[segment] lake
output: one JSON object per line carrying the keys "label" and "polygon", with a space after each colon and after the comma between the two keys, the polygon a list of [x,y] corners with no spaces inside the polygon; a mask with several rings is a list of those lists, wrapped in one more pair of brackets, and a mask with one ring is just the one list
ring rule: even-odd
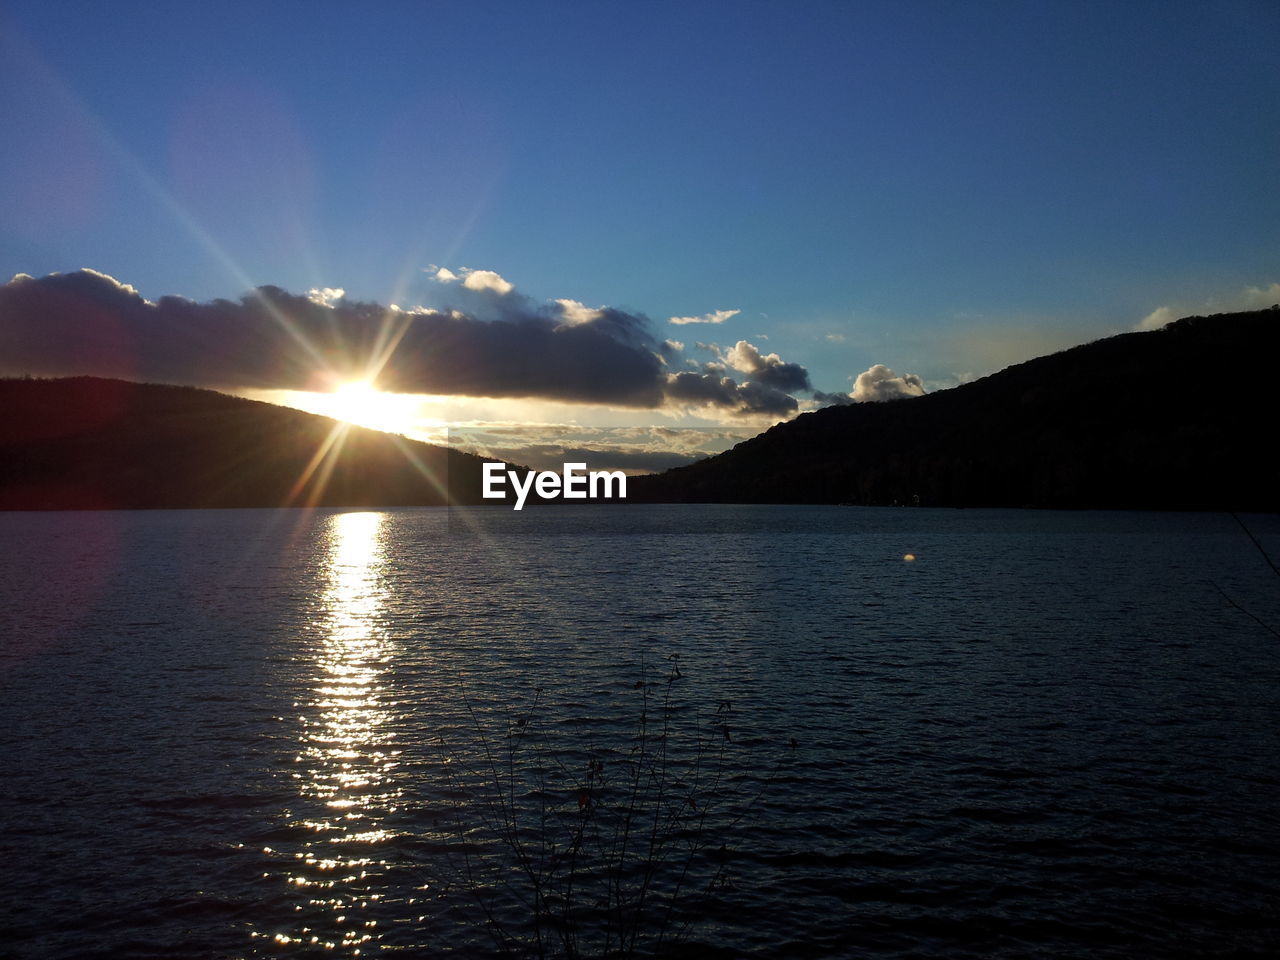
{"label": "lake", "polygon": [[[713,957],[1082,957],[1269,956],[1280,936],[1280,640],[1254,619],[1280,629],[1280,579],[1230,515],[759,506],[575,506],[367,512],[272,510],[0,514],[4,638],[0,654],[0,955],[18,958],[484,956],[634,949]],[[1280,556],[1280,523],[1274,515],[1242,518],[1272,557]]]}

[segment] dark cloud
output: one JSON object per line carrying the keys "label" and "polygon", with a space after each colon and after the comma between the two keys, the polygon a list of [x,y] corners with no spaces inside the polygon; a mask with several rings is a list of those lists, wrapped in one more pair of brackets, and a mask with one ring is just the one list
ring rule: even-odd
{"label": "dark cloud", "polygon": [[721,376],[714,372],[684,371],[669,375],[666,390],[667,396],[676,402],[691,405],[705,405],[731,408],[744,415],[767,415],[783,417],[796,412],[799,404],[795,398],[774,387],[758,382],[737,383],[732,378]]}
{"label": "dark cloud", "polygon": [[738,394],[741,405],[741,412],[785,416],[795,413],[798,408],[797,400],[776,387],[763,382],[749,381],[739,387]]}
{"label": "dark cloud", "polygon": [[813,399],[822,406],[837,405],[845,405],[852,404],[856,402],[852,396],[848,394],[836,393],[828,393],[821,391],[813,391]]}
{"label": "dark cloud", "polygon": [[724,352],[722,359],[729,366],[751,377],[753,381],[785,392],[807,391],[811,389],[807,370],[799,364],[784,362],[777,353],[763,354],[757,347],[745,340],[739,340],[735,346]]}
{"label": "dark cloud", "polygon": [[346,300],[334,289],[300,296],[272,286],[261,287],[238,299],[198,303],[173,296],[150,302],[131,287],[92,270],[36,278],[20,275],[0,288],[0,372],[12,374],[92,374],[142,380],[231,388],[327,389],[331,381],[363,378],[382,361],[377,381],[381,389],[404,392],[504,398],[537,398],[628,407],[705,406],[736,414],[786,416],[799,408],[789,391],[809,388],[805,368],[737,347],[751,381],[740,384],[728,377],[690,371],[670,373],[671,364],[681,358],[677,346],[656,338],[646,317],[607,307],[590,308],[570,299],[537,305],[492,271],[437,272],[434,278],[442,308],[405,310]]}

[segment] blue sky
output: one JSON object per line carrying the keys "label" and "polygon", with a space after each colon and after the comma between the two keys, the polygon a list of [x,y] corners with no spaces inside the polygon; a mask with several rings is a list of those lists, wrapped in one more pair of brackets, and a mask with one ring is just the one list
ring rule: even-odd
{"label": "blue sky", "polygon": [[[1275,55],[1280,9],[1273,3],[443,3],[143,5],[9,2],[1,11],[0,273],[37,276],[89,267],[135,287],[143,297],[234,298],[253,285],[345,289],[348,298],[409,306],[440,299],[430,266],[495,271],[536,304],[563,298],[646,316],[655,335],[685,342],[687,362],[718,362],[714,350],[694,357],[695,340],[730,348],[741,339],[806,369],[815,390],[841,392],[874,363],[919,375],[932,390],[1062,346],[1132,328],[1161,307],[1175,314],[1260,302],[1280,279],[1280,84]],[[666,422],[652,417],[541,411],[539,422]],[[667,318],[740,311],[721,324],[671,325]],[[676,422],[706,427],[724,420],[687,410]]]}

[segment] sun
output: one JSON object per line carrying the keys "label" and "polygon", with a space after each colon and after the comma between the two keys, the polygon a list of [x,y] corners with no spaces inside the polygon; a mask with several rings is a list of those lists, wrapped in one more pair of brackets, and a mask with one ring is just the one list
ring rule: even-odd
{"label": "sun", "polygon": [[321,406],[325,415],[360,426],[393,433],[406,433],[416,426],[417,403],[413,397],[401,394],[381,392],[372,382],[366,380],[342,382],[331,393],[318,395],[317,406]]}
{"label": "sun", "polygon": [[367,421],[379,421],[385,413],[385,405],[382,400],[383,395],[368,381],[351,381],[340,384],[333,392],[333,405],[337,418],[362,425],[370,425]]}
{"label": "sun", "polygon": [[346,380],[324,377],[325,387],[317,385],[307,390],[247,390],[239,394],[250,399],[290,407],[317,415],[427,443],[447,445],[451,420],[442,415],[442,403],[450,398],[431,395],[397,393],[380,391],[372,378]]}

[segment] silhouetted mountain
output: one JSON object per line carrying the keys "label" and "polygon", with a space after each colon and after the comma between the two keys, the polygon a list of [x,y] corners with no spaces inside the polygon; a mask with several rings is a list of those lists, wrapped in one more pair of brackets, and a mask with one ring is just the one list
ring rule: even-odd
{"label": "silhouetted mountain", "polygon": [[353,426],[295,410],[198,389],[79,377],[63,379],[0,380],[0,509],[227,507],[299,505],[352,506],[431,505],[480,502],[480,459],[471,455]]}
{"label": "silhouetted mountain", "polygon": [[1280,506],[1280,474],[1274,466],[1280,410],[1272,369],[1280,355],[1280,309],[1186,318],[1157,331],[1119,335],[1020,364],[978,381],[917,398],[825,408],[778,425],[720,455],[655,476],[633,478],[628,490],[630,501],[697,502],[785,502],[1181,509],[1275,509]]}

